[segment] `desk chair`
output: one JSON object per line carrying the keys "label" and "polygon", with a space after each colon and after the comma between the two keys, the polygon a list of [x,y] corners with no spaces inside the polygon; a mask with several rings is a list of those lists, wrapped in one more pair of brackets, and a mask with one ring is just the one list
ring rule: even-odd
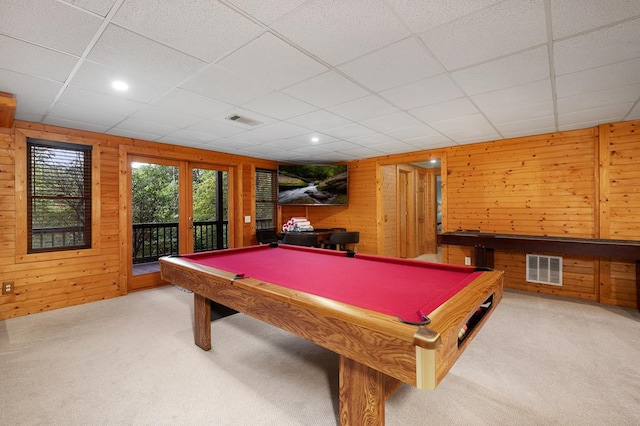
{"label": "desk chair", "polygon": [[286,244],[297,245],[301,246],[314,247],[318,245],[317,239],[317,235],[309,233],[305,233],[301,232],[300,233],[292,232],[288,232],[284,234],[283,243]]}
{"label": "desk chair", "polygon": [[345,231],[343,232],[336,232],[332,234],[326,244],[330,247],[335,247],[336,250],[340,250],[347,251],[349,245],[353,245],[352,251],[355,252],[357,248],[357,244],[359,243],[359,231]]}
{"label": "desk chair", "polygon": [[278,242],[280,238],[275,230],[276,229],[262,229],[256,230],[256,236],[258,244],[268,244]]}

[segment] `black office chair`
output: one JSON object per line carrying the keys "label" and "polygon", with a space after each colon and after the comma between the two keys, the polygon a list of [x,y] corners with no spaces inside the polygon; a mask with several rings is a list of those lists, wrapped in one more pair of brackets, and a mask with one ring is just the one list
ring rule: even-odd
{"label": "black office chair", "polygon": [[256,230],[256,236],[258,244],[267,244],[279,242],[280,238],[275,229],[271,228],[272,229],[260,229]]}
{"label": "black office chair", "polygon": [[349,250],[349,245],[353,246],[352,247],[351,251],[356,252],[357,246],[359,242],[359,231],[346,231],[344,232],[336,232],[331,235],[327,243],[329,247],[333,248],[335,246],[335,250],[341,250],[345,251]]}
{"label": "black office chair", "polygon": [[284,234],[282,242],[285,244],[297,245],[301,246],[314,247],[318,246],[317,235],[309,233],[299,232],[300,233],[292,232],[288,232]]}

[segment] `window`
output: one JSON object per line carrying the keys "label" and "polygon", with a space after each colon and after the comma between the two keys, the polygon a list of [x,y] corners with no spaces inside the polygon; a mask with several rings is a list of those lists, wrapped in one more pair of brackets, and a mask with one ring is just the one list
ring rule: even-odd
{"label": "window", "polygon": [[78,249],[91,247],[92,190],[91,171],[92,146],[50,141],[32,138],[27,138],[27,253],[35,253]]}
{"label": "window", "polygon": [[256,229],[265,229],[276,228],[277,216],[277,177],[276,170],[256,169],[256,186],[255,190],[256,196]]}

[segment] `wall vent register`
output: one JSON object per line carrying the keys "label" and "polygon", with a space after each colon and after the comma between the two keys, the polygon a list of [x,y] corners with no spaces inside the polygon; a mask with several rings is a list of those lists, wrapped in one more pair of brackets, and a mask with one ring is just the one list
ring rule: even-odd
{"label": "wall vent register", "polygon": [[558,286],[562,286],[562,257],[527,254],[526,257],[526,281],[536,283]]}

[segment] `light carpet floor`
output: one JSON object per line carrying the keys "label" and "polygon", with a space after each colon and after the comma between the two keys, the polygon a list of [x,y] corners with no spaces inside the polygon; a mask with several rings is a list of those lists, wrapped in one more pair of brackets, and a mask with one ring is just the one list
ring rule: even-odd
{"label": "light carpet floor", "polygon": [[[89,304],[0,321],[0,425],[337,425],[338,357],[320,347],[239,313],[213,322],[213,349],[206,353],[192,343],[192,295],[172,286]],[[439,387],[430,393],[405,385],[387,400],[387,425],[640,425],[640,314],[633,310],[506,291],[503,302]]]}

